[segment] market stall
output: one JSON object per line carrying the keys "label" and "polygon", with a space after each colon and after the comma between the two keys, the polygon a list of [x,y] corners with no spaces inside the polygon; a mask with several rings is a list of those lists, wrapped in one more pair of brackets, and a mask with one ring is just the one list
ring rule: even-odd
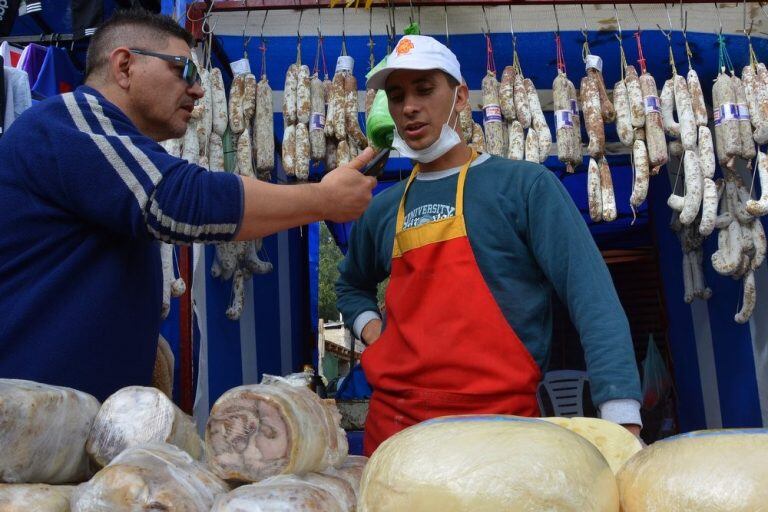
{"label": "market stall", "polygon": [[[176,369],[176,394],[138,386],[123,388],[102,402],[80,390],[0,377],[0,510],[82,511],[147,509],[213,511],[304,509],[330,511],[447,510],[590,510],[610,512],[660,510],[759,510],[766,500],[768,401],[768,284],[764,216],[768,211],[768,125],[767,12],[760,4],[548,4],[475,0],[372,3],[368,9],[303,0],[241,0],[213,2],[163,1],[163,11],[176,16],[199,40],[195,53],[205,94],[192,111],[186,135],[161,142],[166,152],[213,170],[291,185],[321,179],[324,173],[380,139],[367,121],[375,113],[372,91],[365,91],[366,73],[390,52],[402,31],[433,35],[457,53],[472,105],[460,118],[461,134],[474,150],[543,164],[562,182],[597,242],[629,319],[636,358],[642,362],[645,407],[652,409],[667,399],[669,426],[654,432],[648,448],[621,425],[593,418],[527,418],[502,414],[429,419],[392,435],[368,459],[357,456],[336,402],[322,399],[322,384],[307,363],[320,367],[325,350],[353,360],[359,346],[348,336],[328,345],[317,307],[319,225],[310,225],[252,241],[178,247],[162,244],[164,337],[171,343],[158,360]],[[553,368],[575,368],[584,357],[567,315],[556,316]],[[412,162],[393,152],[374,192],[380,193],[404,180]],[[78,66],[75,44],[88,38],[87,28],[57,38],[72,43],[68,58]],[[345,251],[351,226],[328,223],[336,242]],[[16,34],[6,40],[22,46],[31,36]],[[67,82],[53,79],[55,94],[66,92]]]}
{"label": "market stall", "polygon": [[[403,5],[391,10],[378,5],[371,9],[317,9],[317,5],[285,3],[266,10],[261,2],[216,2],[208,13],[202,4],[194,4],[189,26],[201,28],[205,15],[217,43],[213,61],[224,55],[231,63],[247,54],[253,72],[266,72],[273,91],[275,141],[283,141],[282,101],[286,70],[301,48],[302,61],[313,71],[333,76],[336,57],[344,51],[355,60],[354,75],[360,85],[372,63],[382,59],[391,45],[391,25],[398,31],[415,20],[423,32],[446,42],[457,55],[471,93],[474,121],[482,125],[482,80],[490,66],[495,64],[499,81],[504,67],[513,63],[516,48],[521,70],[535,85],[552,138],[556,141],[553,84],[559,66],[577,86],[585,73],[582,56],[586,41],[590,52],[601,57],[606,88],[621,79],[621,55],[639,70],[644,66],[660,88],[672,74],[672,61],[683,77],[691,66],[697,73],[708,109],[712,109],[712,85],[727,54],[736,72],[749,62],[749,43],[759,60],[767,47],[758,27],[767,21],[756,4],[747,9],[751,38],[745,37],[742,5],[716,9],[715,4],[686,4],[684,22],[678,5],[667,10],[660,4],[604,5],[510,5]],[[680,159],[672,152],[668,164],[661,166],[659,175],[651,177],[646,201],[633,197],[632,140],[622,142],[615,123],[605,123],[605,159],[611,170],[616,209],[614,221],[595,221],[590,214],[587,159],[569,173],[554,144],[544,164],[560,178],[577,204],[602,251],[653,246],[663,290],[662,307],[668,331],[635,333],[638,354],[644,354],[648,333],[668,340],[669,365],[673,368],[680,430],[722,426],[757,426],[765,424],[766,398],[763,298],[759,292],[750,320],[742,325],[733,320],[742,302],[743,282],[716,274],[708,260],[716,248],[716,235],[705,238],[703,274],[712,298],[687,301],[680,238],[667,226],[672,211],[666,203],[673,189],[681,194],[683,177],[677,177]],[[391,158],[379,187],[383,189],[407,175],[411,164],[397,157]],[[334,226],[333,232],[343,250],[350,226]],[[757,290],[765,277],[764,264],[753,271]],[[318,179],[325,167],[311,164],[308,179]],[[364,106],[363,89],[359,86],[360,111]],[[322,55],[318,53],[318,34],[322,35]],[[756,172],[753,196],[760,189]],[[253,282],[258,297],[261,277]],[[239,368],[237,359],[228,368]],[[739,158],[740,170],[747,163]],[[582,143],[589,142],[583,130]]]}

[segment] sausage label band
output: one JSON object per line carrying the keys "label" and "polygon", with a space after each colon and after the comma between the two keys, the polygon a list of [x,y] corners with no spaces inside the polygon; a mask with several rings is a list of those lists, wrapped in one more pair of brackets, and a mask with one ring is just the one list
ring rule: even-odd
{"label": "sausage label band", "polygon": [[322,130],[325,128],[326,120],[325,114],[317,113],[312,113],[310,118],[309,125],[309,131]]}
{"label": "sausage label band", "polygon": [[579,112],[578,101],[575,99],[570,99],[571,111],[573,116],[578,116]]}
{"label": "sausage label band", "polygon": [[602,71],[603,63],[601,57],[594,55],[587,55],[585,61],[585,70],[594,69],[601,72]]}
{"label": "sausage label band", "polygon": [[751,117],[748,106],[745,104],[738,104],[737,107],[738,115],[738,119],[741,121],[750,121]]}
{"label": "sausage label band", "polygon": [[243,74],[247,74],[251,72],[250,68],[249,59],[240,59],[229,64],[235,76]]}
{"label": "sausage label band", "polygon": [[556,130],[567,127],[573,127],[573,115],[572,111],[568,110],[557,110],[555,112]]}
{"label": "sausage label band", "polygon": [[647,114],[655,112],[657,113],[661,113],[660,100],[658,96],[647,96],[644,98],[645,112]]}
{"label": "sausage label band", "polygon": [[484,116],[484,123],[495,122],[502,122],[502,115],[500,106],[495,104],[490,104],[485,106],[483,110]]}
{"label": "sausage label band", "polygon": [[714,122],[715,126],[719,126],[724,122],[731,120],[739,120],[739,106],[735,104],[729,103],[724,103],[719,109],[715,109],[713,113],[714,117]]}

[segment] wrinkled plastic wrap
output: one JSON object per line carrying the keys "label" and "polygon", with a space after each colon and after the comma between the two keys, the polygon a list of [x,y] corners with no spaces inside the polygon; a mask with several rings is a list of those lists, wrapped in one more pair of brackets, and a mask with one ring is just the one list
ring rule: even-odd
{"label": "wrinkled plastic wrap", "polygon": [[541,419],[558,425],[580,435],[596,446],[611,467],[615,475],[632,456],[644,447],[639,439],[619,424],[597,418],[575,417],[571,418],[561,417],[550,417]]}
{"label": "wrinkled plastic wrap", "polygon": [[340,467],[328,467],[323,473],[333,476],[341,478],[347,481],[351,486],[355,495],[359,497],[359,489],[360,483],[364,469],[368,461],[367,457],[356,455],[350,455]]}
{"label": "wrinkled plastic wrap", "polygon": [[209,512],[216,497],[229,491],[229,487],[206,467],[175,446],[167,444],[151,444],[126,449],[89,481],[77,487],[72,496],[72,512],[143,512],[150,511]]}
{"label": "wrinkled plastic wrap", "polygon": [[436,419],[407,428],[386,441],[374,452],[363,474],[358,505],[358,512],[438,511],[443,512],[539,512],[546,511],[569,512],[619,512],[619,497],[614,475],[599,451],[583,437],[548,422],[511,416],[457,416]]}
{"label": "wrinkled plastic wrap", "polygon": [[664,439],[639,452],[617,474],[623,512],[756,512],[768,509],[768,430],[760,429],[726,430],[694,432]]}
{"label": "wrinkled plastic wrap", "polygon": [[87,451],[99,466],[104,466],[124,450],[129,447],[152,443],[167,443],[175,445],[199,460],[203,453],[203,443],[191,418],[182,411],[163,393],[156,388],[135,386],[121,389],[105,400],[94,421],[86,446]]}
{"label": "wrinkled plastic wrap", "polygon": [[227,494],[218,498],[210,512],[350,512],[338,500],[334,495],[332,490],[317,484],[309,482],[295,475],[279,475],[254,484],[242,486]]}
{"label": "wrinkled plastic wrap", "polygon": [[72,389],[41,384],[29,381],[9,379],[0,379],[0,482],[15,483],[44,483],[53,484],[76,483],[86,480],[91,474],[85,444],[93,421],[99,409],[99,403],[93,396]]}
{"label": "wrinkled plastic wrap", "polygon": [[306,388],[277,382],[270,385],[261,384],[241,386],[230,390],[220,397],[212,408],[206,428],[205,437],[207,462],[217,475],[228,480],[254,482],[277,474],[319,472],[330,466],[340,466],[347,456],[348,446],[345,432],[340,427],[341,416],[332,400],[323,400]]}
{"label": "wrinkled plastic wrap", "polygon": [[0,512],[70,512],[70,498],[75,487],[64,485],[30,484],[0,484]]}

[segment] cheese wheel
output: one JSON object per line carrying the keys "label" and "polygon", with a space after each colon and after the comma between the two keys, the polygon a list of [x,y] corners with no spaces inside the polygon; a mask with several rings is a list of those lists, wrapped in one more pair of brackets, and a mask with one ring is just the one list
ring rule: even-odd
{"label": "cheese wheel", "polygon": [[571,418],[561,417],[550,417],[542,419],[560,426],[582,436],[594,445],[601,453],[608,463],[615,474],[634,454],[641,450],[643,446],[639,439],[622,426],[612,422],[596,418],[576,417]]}
{"label": "cheese wheel", "polygon": [[543,511],[574,512],[619,512],[618,490],[612,471],[598,450],[584,438],[556,425],[535,419],[489,415],[447,417],[425,422],[406,429],[384,442],[371,457],[364,471],[360,489],[358,512],[432,511],[449,512],[469,511],[476,512],[539,512]]}
{"label": "cheese wheel", "polygon": [[673,437],[656,443],[636,454],[621,470],[617,476],[623,512],[743,512],[764,510],[768,501],[768,430],[758,429],[730,430],[726,429],[694,432]]}

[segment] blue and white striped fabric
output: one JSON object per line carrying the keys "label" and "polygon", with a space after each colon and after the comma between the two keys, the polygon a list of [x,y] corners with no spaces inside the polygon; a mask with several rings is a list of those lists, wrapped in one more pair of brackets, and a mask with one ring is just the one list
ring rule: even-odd
{"label": "blue and white striped fabric", "polygon": [[[628,200],[633,182],[628,150],[618,145],[608,147],[620,219],[610,224],[588,224],[601,248],[630,247],[658,243],[682,430],[722,426],[768,426],[768,272],[764,266],[757,273],[758,304],[749,326],[740,326],[733,321],[741,284],[715,274],[708,262],[715,242],[712,236],[705,246],[705,274],[714,296],[708,303],[697,301],[690,307],[683,302],[680,243],[667,226],[669,212],[665,202],[671,188],[666,170],[652,180],[648,204],[642,206],[633,225]],[[264,248],[276,267],[275,274],[254,278],[253,318],[245,317],[239,326],[224,319],[229,287],[214,281],[199,267],[196,271],[195,301],[207,363],[201,354],[198,413],[203,416],[217,395],[228,387],[254,380],[259,373],[294,370],[302,348],[310,343],[302,323],[306,324],[306,272],[298,249],[301,239],[296,230],[269,238]],[[354,73],[363,91],[369,56],[368,31],[372,25],[376,61],[386,55],[386,10],[376,8],[372,15],[363,10],[324,9],[321,16],[308,9],[301,21],[303,62],[314,67],[318,27],[323,31],[329,75],[342,48],[341,30],[345,27],[347,52],[356,60]],[[551,84],[556,75],[556,58],[553,34],[555,23],[551,5],[514,6],[511,11],[523,71],[537,86],[548,123],[553,127]],[[475,118],[479,123],[480,83],[486,72],[486,43],[481,31],[487,25],[478,7],[452,7],[448,9],[449,45],[458,57],[471,92]],[[290,11],[270,11],[264,32],[267,49],[266,70],[274,95],[276,137],[282,138],[281,102],[285,71],[296,59],[298,14]],[[718,69],[714,7],[710,4],[686,4],[692,59],[711,105],[711,85]],[[592,53],[602,56],[605,81],[609,89],[620,78],[619,49],[615,35],[614,10],[606,6],[584,6]],[[581,58],[583,18],[579,6],[557,6],[568,75],[577,87],[585,72]],[[512,43],[507,6],[487,8],[497,70],[512,63]],[[670,75],[667,39],[659,30],[647,30],[641,36],[648,69],[660,87]],[[212,21],[230,61],[243,57],[243,28],[246,12],[215,15]],[[729,52],[737,71],[748,62],[747,41],[741,33],[741,7],[720,9]],[[587,219],[586,165],[569,176],[553,153],[544,164],[559,175]],[[423,32],[446,42],[444,9],[436,7],[413,12],[420,21]],[[260,74],[259,35],[265,12],[257,10],[247,18],[246,33],[254,36],[246,46],[252,70]],[[666,26],[667,16],[661,5],[635,5],[638,20],[643,28]],[[637,67],[637,48],[632,33],[637,26],[625,5],[618,8],[625,31],[623,41],[628,60]],[[673,53],[681,75],[689,69],[680,32],[673,34]],[[410,166],[404,159],[392,158],[385,177],[392,180],[407,175]],[[768,59],[768,41],[760,36],[751,38],[759,59]],[[408,23],[409,9],[397,9],[398,31]],[[765,32],[766,19],[754,18],[754,33]],[[618,141],[613,124],[606,129],[608,141]],[[210,249],[205,255],[206,270],[210,260]]]}

